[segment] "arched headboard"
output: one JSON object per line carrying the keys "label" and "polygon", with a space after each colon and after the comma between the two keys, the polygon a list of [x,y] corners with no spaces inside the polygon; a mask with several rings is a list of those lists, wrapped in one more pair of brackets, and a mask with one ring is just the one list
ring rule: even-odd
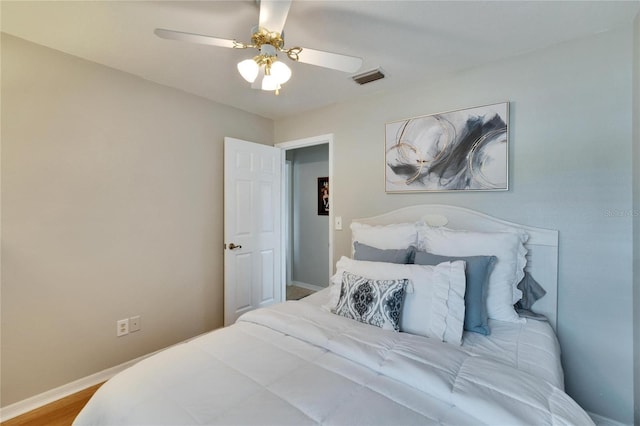
{"label": "arched headboard", "polygon": [[370,225],[385,225],[397,223],[410,223],[422,220],[434,226],[444,225],[448,228],[453,229],[487,232],[510,230],[523,230],[530,236],[525,246],[528,250],[526,270],[542,285],[547,292],[545,296],[536,302],[532,308],[536,312],[545,315],[554,329],[556,329],[557,317],[558,252],[558,231],[534,227],[507,221],[470,209],[455,206],[431,204],[425,204],[406,207],[372,217],[356,219],[352,221]]}

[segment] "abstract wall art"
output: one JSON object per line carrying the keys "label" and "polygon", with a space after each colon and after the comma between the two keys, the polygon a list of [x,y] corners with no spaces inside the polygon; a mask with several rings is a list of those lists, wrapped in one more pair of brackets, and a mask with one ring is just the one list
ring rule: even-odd
{"label": "abstract wall art", "polygon": [[509,154],[508,121],[509,104],[506,102],[397,121],[386,124],[385,153],[385,192],[446,191],[483,191],[508,190],[508,158]]}

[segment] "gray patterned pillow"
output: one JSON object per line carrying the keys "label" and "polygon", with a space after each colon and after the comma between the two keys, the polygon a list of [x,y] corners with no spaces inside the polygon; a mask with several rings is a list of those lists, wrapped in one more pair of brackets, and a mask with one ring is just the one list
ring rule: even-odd
{"label": "gray patterned pillow", "polygon": [[385,329],[392,329],[399,332],[399,325],[407,282],[407,279],[384,280],[375,280],[362,277],[348,272],[344,272],[340,297],[335,312],[336,314]]}

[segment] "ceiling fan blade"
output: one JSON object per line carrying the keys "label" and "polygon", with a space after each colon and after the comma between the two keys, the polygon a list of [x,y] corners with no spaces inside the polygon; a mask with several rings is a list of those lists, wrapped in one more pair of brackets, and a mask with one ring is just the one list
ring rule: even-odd
{"label": "ceiling fan blade", "polygon": [[298,61],[304,63],[333,69],[349,73],[356,72],[362,65],[362,60],[361,58],[306,48],[302,48],[301,52],[298,55]]}
{"label": "ceiling fan blade", "polygon": [[222,47],[234,48],[236,44],[235,40],[225,39],[203,35],[157,28],[153,31],[158,37],[166,39],[182,41],[201,44]]}
{"label": "ceiling fan blade", "polygon": [[272,32],[282,33],[291,4],[291,0],[260,0],[259,27],[266,29]]}

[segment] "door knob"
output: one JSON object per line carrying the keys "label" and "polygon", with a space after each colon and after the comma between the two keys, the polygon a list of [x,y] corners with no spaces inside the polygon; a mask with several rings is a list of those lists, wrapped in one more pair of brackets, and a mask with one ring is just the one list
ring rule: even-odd
{"label": "door knob", "polygon": [[233,243],[230,243],[228,247],[229,247],[230,250],[239,249],[243,247],[241,245],[237,245]]}

